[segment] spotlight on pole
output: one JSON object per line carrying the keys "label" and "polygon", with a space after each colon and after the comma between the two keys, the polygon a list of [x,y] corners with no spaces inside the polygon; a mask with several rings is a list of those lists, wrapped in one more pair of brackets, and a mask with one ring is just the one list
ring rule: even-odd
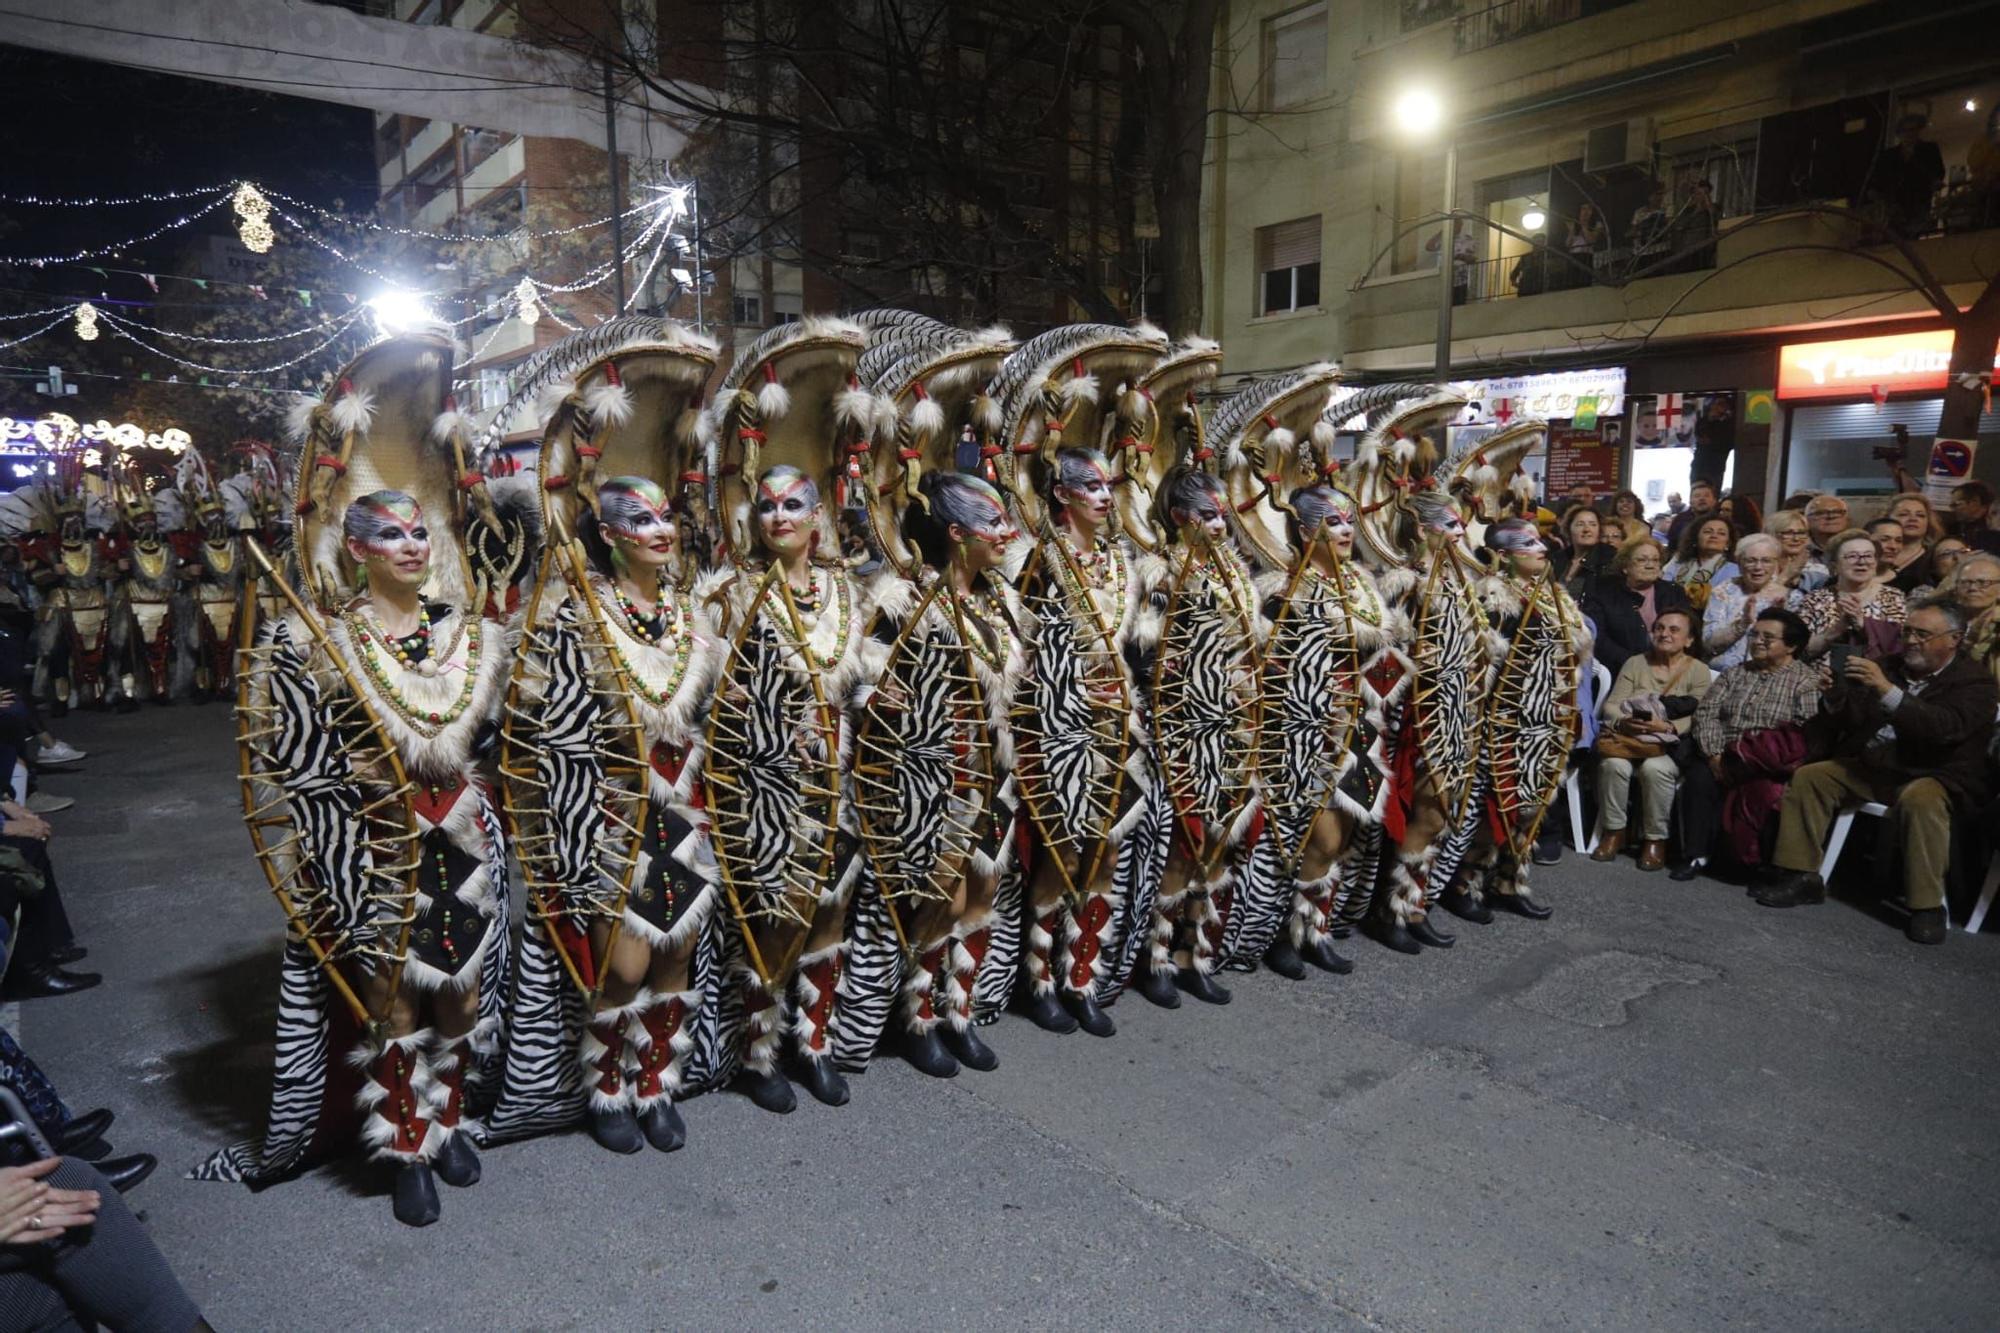
{"label": "spotlight on pole", "polygon": [[1401,132],[1412,137],[1426,137],[1436,132],[1442,125],[1445,115],[1444,103],[1436,93],[1426,87],[1412,87],[1399,94],[1393,105],[1392,112],[1394,123]]}

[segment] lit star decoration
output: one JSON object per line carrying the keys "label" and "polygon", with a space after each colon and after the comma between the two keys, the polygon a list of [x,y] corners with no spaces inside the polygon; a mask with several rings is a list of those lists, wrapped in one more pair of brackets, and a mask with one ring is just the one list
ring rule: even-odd
{"label": "lit star decoration", "polygon": [[536,286],[531,278],[524,276],[515,287],[512,294],[516,304],[516,316],[524,324],[531,328],[537,324],[541,316],[541,311]]}
{"label": "lit star decoration", "polygon": [[75,310],[75,334],[81,341],[95,341],[99,336],[97,325],[98,312],[90,302],[86,301],[78,304]]}
{"label": "lit star decoration", "polygon": [[232,199],[232,206],[237,216],[239,237],[246,249],[258,255],[269,251],[275,239],[275,233],[268,219],[272,206],[263,193],[252,183],[244,181],[237,188]]}

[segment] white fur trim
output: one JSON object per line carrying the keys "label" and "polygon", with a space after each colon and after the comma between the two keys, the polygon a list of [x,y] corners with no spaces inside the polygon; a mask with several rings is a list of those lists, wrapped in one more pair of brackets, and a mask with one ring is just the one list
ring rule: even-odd
{"label": "white fur trim", "polygon": [[760,414],[766,423],[773,423],[784,417],[790,409],[790,393],[780,381],[770,380],[762,383],[754,392]]}
{"label": "white fur trim", "polygon": [[586,413],[599,426],[622,427],[630,421],[635,410],[631,393],[624,385],[605,382],[592,385],[583,391],[582,397]]}
{"label": "white fur trim", "polygon": [[433,419],[429,437],[436,443],[448,445],[454,438],[469,439],[473,429],[472,418],[467,414],[455,408],[441,412]]}
{"label": "white fur trim", "polygon": [[328,408],[329,415],[335,426],[342,432],[365,432],[371,424],[374,411],[374,394],[366,390],[356,390],[337,397]]}
{"label": "white fur trim", "polygon": [[1092,401],[1097,397],[1099,389],[1098,381],[1095,375],[1086,373],[1066,380],[1060,391],[1060,397],[1065,404],[1081,401]]}
{"label": "white fur trim", "polygon": [[284,430],[285,438],[295,444],[303,444],[309,437],[315,413],[322,405],[319,400],[308,397],[299,397],[286,408]]}
{"label": "white fur trim", "polygon": [[[876,418],[876,398],[863,389],[850,385],[839,390],[834,396],[832,406],[835,422],[840,425],[869,429]],[[767,412],[767,419],[773,419]],[[760,390],[760,403],[763,396]]]}
{"label": "white fur trim", "polygon": [[911,412],[910,419],[913,431],[921,437],[935,439],[946,429],[946,418],[943,408],[932,398],[926,397],[917,402]]}

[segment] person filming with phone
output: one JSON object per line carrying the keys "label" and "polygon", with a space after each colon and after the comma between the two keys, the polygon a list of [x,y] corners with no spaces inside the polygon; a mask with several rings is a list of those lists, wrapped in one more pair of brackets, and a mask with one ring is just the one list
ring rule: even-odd
{"label": "person filming with phone", "polygon": [[1797,770],[1781,804],[1772,880],[1755,894],[1769,908],[1822,903],[1826,887],[1818,871],[1834,819],[1845,801],[1872,801],[1889,805],[1901,837],[1904,889],[1912,912],[1905,933],[1916,944],[1942,944],[1946,931],[1944,892],[1953,811],[1980,809],[1991,795],[1986,762],[2000,691],[1993,674],[1960,650],[1968,625],[1962,608],[1933,599],[1908,612],[1902,628],[1900,657],[1878,661],[1845,643],[1828,653],[1820,669],[1821,708],[1805,725],[1808,762]]}

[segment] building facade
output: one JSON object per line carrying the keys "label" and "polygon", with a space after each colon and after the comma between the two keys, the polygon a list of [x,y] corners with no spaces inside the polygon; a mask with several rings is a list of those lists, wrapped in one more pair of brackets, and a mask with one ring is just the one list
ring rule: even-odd
{"label": "building facade", "polygon": [[[1685,487],[1697,450],[1736,487],[1771,500],[1804,488],[1871,496],[1894,486],[1883,452],[1900,424],[1910,432],[1909,472],[1924,475],[1944,377],[1934,344],[1942,323],[1922,278],[1967,307],[2000,268],[2000,67],[1986,38],[2000,6],[1934,7],[1857,0],[1247,0],[1229,5],[1217,95],[1236,108],[1211,143],[1206,246],[1209,324],[1237,373],[1335,357],[1357,381],[1430,377],[1443,302],[1450,301],[1450,377],[1476,383],[1469,429],[1522,409],[1559,419],[1549,470],[1608,490],[1634,482],[1654,505]],[[1427,133],[1405,123],[1397,108],[1417,89],[1434,94],[1443,116]],[[2000,480],[1998,446],[1964,462],[1987,480]],[[1450,161],[1453,231],[1440,230]],[[1807,363],[1847,371],[1813,384]]]}

